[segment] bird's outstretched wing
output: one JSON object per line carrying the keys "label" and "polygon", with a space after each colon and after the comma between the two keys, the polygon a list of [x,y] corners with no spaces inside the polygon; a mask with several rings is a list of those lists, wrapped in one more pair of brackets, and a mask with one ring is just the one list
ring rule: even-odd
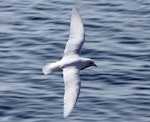
{"label": "bird's outstretched wing", "polygon": [[79,76],[79,70],[73,67],[69,67],[64,69],[63,70],[63,74],[65,87],[64,100],[64,117],[68,117],[69,115],[72,111],[75,105],[78,98],[80,92],[80,88],[81,84]]}
{"label": "bird's outstretched wing", "polygon": [[71,22],[70,27],[70,32],[69,39],[66,45],[64,52],[64,56],[67,55],[71,54],[75,54],[80,55],[82,44],[83,46],[84,40],[84,26],[82,22],[81,18],[78,11],[76,7],[73,7],[72,12]]}

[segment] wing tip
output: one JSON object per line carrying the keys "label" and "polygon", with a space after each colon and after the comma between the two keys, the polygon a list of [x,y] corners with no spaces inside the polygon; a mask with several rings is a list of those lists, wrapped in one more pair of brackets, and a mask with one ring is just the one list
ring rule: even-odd
{"label": "wing tip", "polygon": [[64,110],[64,118],[67,118],[72,112],[73,108],[70,110]]}
{"label": "wing tip", "polygon": [[69,113],[64,113],[64,118],[67,118],[70,114],[71,113],[67,114]]}
{"label": "wing tip", "polygon": [[[66,100],[64,100],[64,118],[67,118],[72,112],[76,104],[76,102],[78,100],[70,99],[71,98],[71,96],[69,98],[67,97],[67,101]],[[74,95],[73,95],[74,96]],[[73,98],[74,98],[74,97]]]}
{"label": "wing tip", "polygon": [[72,8],[72,13],[74,13],[74,12],[78,13],[78,7],[74,6]]}

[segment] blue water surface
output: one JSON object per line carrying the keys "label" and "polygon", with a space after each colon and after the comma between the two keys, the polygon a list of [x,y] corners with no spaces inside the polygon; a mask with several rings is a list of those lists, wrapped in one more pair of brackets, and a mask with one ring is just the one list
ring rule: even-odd
{"label": "blue water surface", "polygon": [[[0,4],[0,122],[150,122],[150,0],[145,0],[92,0],[36,0],[2,0]],[[81,76],[82,86],[80,95],[76,106],[71,115],[66,119],[63,118],[63,104],[64,86],[62,73],[54,73],[48,76],[44,76],[41,69],[45,63],[57,61],[62,57],[64,48],[69,35],[69,29],[71,10],[73,6],[77,6],[84,22],[86,33],[86,40],[82,50],[82,56],[94,59],[98,66],[98,68],[91,67],[81,72]]]}

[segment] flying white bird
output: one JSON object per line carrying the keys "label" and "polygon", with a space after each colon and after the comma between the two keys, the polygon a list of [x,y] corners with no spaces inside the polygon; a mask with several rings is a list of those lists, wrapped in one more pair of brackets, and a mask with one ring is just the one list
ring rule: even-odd
{"label": "flying white bird", "polygon": [[43,69],[42,68],[44,74],[48,74],[53,72],[62,71],[63,71],[63,75],[65,87],[64,100],[64,116],[65,118],[69,116],[73,109],[77,101],[80,91],[81,83],[79,75],[80,71],[88,67],[92,66],[96,66],[96,65],[93,60],[88,58],[84,58],[80,57],[81,53],[81,48],[84,42],[84,26],[82,22],[81,18],[78,12],[77,8],[73,7],[72,12],[71,22],[70,27],[70,32],[69,39],[66,45],[64,52],[64,54],[61,60],[53,63],[50,63],[44,66]]}

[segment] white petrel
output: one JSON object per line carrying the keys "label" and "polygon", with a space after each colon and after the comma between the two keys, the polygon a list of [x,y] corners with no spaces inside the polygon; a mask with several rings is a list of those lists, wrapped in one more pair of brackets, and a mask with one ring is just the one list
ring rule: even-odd
{"label": "white petrel", "polygon": [[66,45],[64,52],[64,54],[61,60],[53,63],[50,63],[44,66],[43,69],[42,68],[44,74],[48,74],[53,72],[62,71],[63,71],[63,75],[65,87],[64,100],[64,117],[68,117],[69,115],[72,111],[77,101],[80,91],[81,83],[79,75],[80,71],[88,67],[92,66],[96,66],[96,65],[93,60],[88,58],[84,58],[80,57],[81,53],[81,48],[84,42],[84,26],[82,22],[81,18],[76,7],[73,7],[72,12],[71,22],[70,27],[70,32],[69,39]]}

